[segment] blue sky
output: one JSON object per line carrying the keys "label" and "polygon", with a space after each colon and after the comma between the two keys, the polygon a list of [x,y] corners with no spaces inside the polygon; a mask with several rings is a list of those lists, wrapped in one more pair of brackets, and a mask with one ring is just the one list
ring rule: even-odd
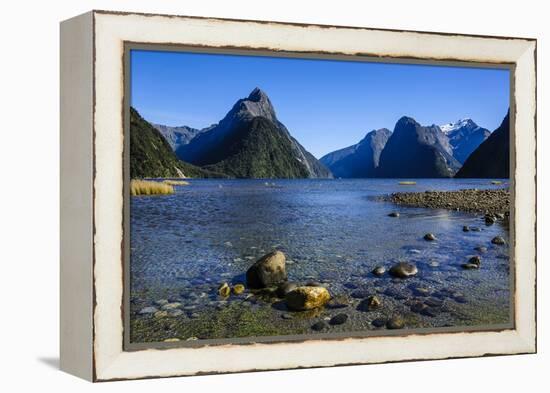
{"label": "blue sky", "polygon": [[221,120],[239,98],[246,97],[257,85],[268,94],[280,120],[303,146],[318,158],[331,151],[357,143],[370,130],[385,127],[392,130],[399,117],[406,115],[414,118],[423,125],[442,124],[468,117],[491,131],[498,127],[509,107],[509,71],[500,69],[416,65],[296,59],[268,57],[131,50],[131,103],[147,121],[174,126],[185,125],[200,129]]}

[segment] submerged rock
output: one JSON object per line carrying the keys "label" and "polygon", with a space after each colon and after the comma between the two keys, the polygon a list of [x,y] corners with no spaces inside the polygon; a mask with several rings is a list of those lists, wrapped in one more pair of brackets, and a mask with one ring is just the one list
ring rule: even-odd
{"label": "submerged rock", "polygon": [[332,325],[340,325],[345,323],[348,319],[348,315],[343,313],[336,315],[329,320],[329,324]]}
{"label": "submerged rock", "polygon": [[506,243],[503,237],[499,236],[495,236],[491,241],[491,243],[498,245],[504,245]]}
{"label": "submerged rock", "polygon": [[429,288],[417,286],[415,286],[411,288],[413,292],[416,296],[429,296],[431,292]]}
{"label": "submerged rock", "polygon": [[479,265],[470,263],[464,263],[466,264],[462,264],[461,267],[466,270],[470,270],[479,269]]}
{"label": "submerged rock", "polygon": [[374,268],[372,272],[374,275],[379,277],[386,273],[386,268],[382,266],[378,266]]}
{"label": "submerged rock", "polygon": [[285,297],[286,303],[288,308],[295,311],[301,311],[310,310],[324,306],[331,298],[327,289],[323,287],[297,287],[297,288],[287,293]]}
{"label": "submerged rock", "polygon": [[140,315],[144,315],[153,314],[157,312],[159,310],[155,307],[151,307],[153,306],[149,307],[146,307],[140,310],[139,313]]}
{"label": "submerged rock", "polygon": [[377,296],[373,295],[372,295],[360,302],[358,306],[357,305],[357,310],[366,312],[376,310],[380,308],[381,306],[381,301]]}
{"label": "submerged rock", "polygon": [[484,253],[488,251],[487,247],[482,246],[478,246],[473,249],[481,253]]}
{"label": "submerged rock", "polygon": [[414,276],[418,273],[418,270],[416,266],[410,263],[406,262],[400,262],[393,266],[392,266],[389,272],[392,276],[400,278],[406,278]]}
{"label": "submerged rock", "polygon": [[426,299],[424,303],[429,306],[432,307],[441,307],[444,303],[444,301],[443,300],[431,297],[427,299]]}
{"label": "submerged rock", "polygon": [[178,302],[171,302],[173,303],[168,303],[162,306],[161,309],[165,311],[173,310],[181,307],[182,304]]}
{"label": "submerged rock", "polygon": [[386,326],[389,329],[400,329],[404,328],[405,324],[404,320],[401,317],[397,316],[395,317],[393,317],[387,321]]}
{"label": "submerged rock", "polygon": [[321,331],[329,327],[328,326],[325,321],[320,321],[318,322],[317,322],[311,326],[311,329],[315,331]]}
{"label": "submerged rock", "polygon": [[370,294],[370,292],[366,290],[359,289],[354,291],[349,295],[353,298],[358,299],[363,299],[369,296]]}
{"label": "submerged rock", "polygon": [[415,312],[416,313],[420,313],[429,307],[425,304],[421,302],[415,302],[411,307],[411,311]]}
{"label": "submerged rock", "polygon": [[387,215],[390,217],[398,217],[401,215],[397,212],[392,212]]}
{"label": "submerged rock", "polygon": [[245,286],[242,284],[235,284],[233,287],[233,293],[237,295],[242,294],[245,290]]}
{"label": "submerged rock", "polygon": [[370,323],[374,326],[378,328],[382,327],[387,324],[387,320],[383,318],[378,318],[376,319],[375,319]]}
{"label": "submerged rock", "polygon": [[468,232],[470,231],[470,227],[468,226],[463,226],[462,230],[464,231],[462,232]]}
{"label": "submerged rock", "polygon": [[468,260],[468,264],[474,264],[478,266],[478,268],[481,264],[481,257],[476,255],[477,256],[473,256]]}
{"label": "submerged rock", "polygon": [[230,295],[231,289],[227,283],[224,283],[220,285],[218,289],[218,294],[223,297],[227,297]]}
{"label": "submerged rock", "polygon": [[287,295],[286,294],[290,292],[298,287],[297,284],[290,282],[284,282],[278,285],[276,293],[279,298],[283,298]]}
{"label": "submerged rock", "polygon": [[275,285],[287,280],[286,265],[286,259],[285,254],[279,251],[276,251],[271,253],[267,254],[262,257],[251,266],[246,273],[246,277],[247,285],[251,288],[259,289]]}
{"label": "submerged rock", "polygon": [[492,225],[496,222],[496,218],[495,216],[490,214],[486,214],[484,217],[485,223],[487,225]]}
{"label": "submerged rock", "polygon": [[428,233],[424,235],[424,240],[428,241],[432,241],[436,240],[436,238],[434,234],[432,233]]}

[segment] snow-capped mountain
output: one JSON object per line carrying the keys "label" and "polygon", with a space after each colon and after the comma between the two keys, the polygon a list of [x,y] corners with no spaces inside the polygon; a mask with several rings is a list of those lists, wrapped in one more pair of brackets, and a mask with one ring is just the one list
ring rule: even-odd
{"label": "snow-capped mountain", "polygon": [[448,138],[453,150],[453,155],[460,163],[464,163],[470,154],[484,141],[490,136],[490,131],[477,125],[472,119],[467,118],[456,121],[456,122],[444,124],[439,126],[441,130]]}

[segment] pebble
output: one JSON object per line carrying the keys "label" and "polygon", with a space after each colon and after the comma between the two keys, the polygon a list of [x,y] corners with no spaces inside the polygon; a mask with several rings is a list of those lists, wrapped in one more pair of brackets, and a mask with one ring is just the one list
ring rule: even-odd
{"label": "pebble", "polygon": [[320,321],[318,322],[317,322],[311,326],[311,329],[315,331],[321,331],[327,328],[328,326],[325,321]]}
{"label": "pebble", "polygon": [[482,246],[478,246],[474,248],[474,250],[480,252],[480,253],[484,253],[488,251],[487,247]]}
{"label": "pebble", "polygon": [[442,306],[444,302],[443,300],[431,297],[430,297],[426,299],[424,303],[429,306],[432,307],[440,307]]}
{"label": "pebble", "polygon": [[404,328],[405,324],[403,319],[400,317],[393,317],[387,321],[386,326],[389,329],[400,329]]}
{"label": "pebble", "polygon": [[424,235],[424,240],[428,241],[432,241],[436,240],[436,238],[434,234],[432,233],[428,233]]}
{"label": "pebble", "polygon": [[160,299],[156,301],[155,300],[155,304],[159,306],[162,306],[170,302],[166,299]]}
{"label": "pebble", "polygon": [[457,296],[453,296],[453,300],[454,300],[459,303],[467,303],[467,298],[462,295],[455,295]]}
{"label": "pebble", "polygon": [[472,256],[468,261],[469,264],[474,264],[478,266],[478,268],[481,264],[481,257],[476,255],[474,256]]}
{"label": "pebble", "polygon": [[171,310],[173,310],[179,308],[181,305],[182,304],[178,302],[174,302],[172,303],[168,303],[162,306],[161,309],[166,311]]}
{"label": "pebble", "polygon": [[440,266],[439,262],[435,261],[431,260],[433,261],[431,261],[428,263],[430,267],[434,267],[432,268],[438,267]]}
{"label": "pebble", "polygon": [[155,307],[149,306],[151,307],[146,307],[140,310],[139,313],[141,315],[153,314],[157,312],[159,310]]}
{"label": "pebble", "polygon": [[464,231],[462,232],[468,232],[470,231],[470,227],[468,226],[463,226],[462,230]]}
{"label": "pebble", "polygon": [[428,288],[422,287],[413,287],[412,289],[413,293],[417,296],[429,296],[429,295],[431,292]]}
{"label": "pebble", "polygon": [[231,289],[229,285],[225,282],[218,287],[218,294],[223,297],[227,297],[230,295],[231,291]]}
{"label": "pebble", "polygon": [[285,313],[281,315],[281,318],[287,320],[288,320],[293,318],[291,314]]}
{"label": "pebble", "polygon": [[348,315],[343,313],[339,314],[338,314],[331,318],[329,322],[330,325],[340,325],[345,323],[348,319]]}
{"label": "pebble", "polygon": [[378,266],[374,268],[372,272],[374,275],[379,277],[385,274],[386,270],[386,268],[382,266]]}
{"label": "pebble", "polygon": [[241,294],[245,291],[245,287],[244,285],[239,283],[240,284],[235,284],[233,287],[233,293],[237,295]]}
{"label": "pebble", "polygon": [[169,311],[169,313],[168,313],[170,317],[175,317],[179,316],[183,314],[183,311],[178,309],[173,310]]}
{"label": "pebble", "polygon": [[349,295],[353,298],[359,299],[363,299],[369,296],[370,294],[368,291],[364,290],[355,290]]}
{"label": "pebble", "polygon": [[425,304],[421,302],[415,302],[411,307],[411,311],[418,313],[422,312],[425,309],[429,307]]}
{"label": "pebble", "polygon": [[370,323],[374,326],[378,328],[382,327],[387,324],[387,320],[383,318],[378,318],[376,319],[375,319]]}
{"label": "pebble", "polygon": [[338,309],[347,308],[349,305],[346,303],[342,301],[335,299],[331,299],[325,306],[326,308],[331,309]]}
{"label": "pebble", "polygon": [[393,266],[392,266],[389,272],[392,276],[400,278],[406,278],[414,276],[418,273],[418,270],[416,266],[410,263],[406,262],[400,262]]}
{"label": "pebble", "polygon": [[482,231],[481,230],[481,228],[477,227],[470,227],[470,230],[476,232]]}
{"label": "pebble", "polygon": [[500,236],[495,236],[491,241],[491,243],[498,245],[504,245],[506,243],[504,239]]}
{"label": "pebble", "polygon": [[166,317],[168,316],[168,312],[166,311],[158,311],[154,313],[154,317],[157,318],[161,318]]}
{"label": "pebble", "polygon": [[387,215],[390,217],[398,217],[401,215],[397,212],[392,212]]}
{"label": "pebble", "polygon": [[166,338],[168,339],[164,339],[163,342],[178,342],[181,340],[178,338]]}
{"label": "pebble", "polygon": [[376,310],[380,308],[381,306],[381,301],[377,296],[373,295],[368,297],[368,298],[363,300],[358,304],[357,309],[359,311],[364,311],[366,312]]}

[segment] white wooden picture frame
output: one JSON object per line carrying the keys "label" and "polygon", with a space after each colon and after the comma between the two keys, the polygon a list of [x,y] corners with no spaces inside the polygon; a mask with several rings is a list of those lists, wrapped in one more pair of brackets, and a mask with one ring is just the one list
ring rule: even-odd
{"label": "white wooden picture frame", "polygon": [[[536,350],[536,39],[493,37],[333,26],[308,25],[163,15],[93,11],[61,22],[61,369],[90,381],[99,381],[328,366],[529,353]],[[125,47],[128,43],[194,47],[206,50],[262,51],[307,57],[329,56],[348,56],[422,62],[467,62],[510,65],[513,72],[513,87],[511,163],[512,226],[514,273],[514,322],[511,328],[493,331],[434,332],[427,334],[404,333],[397,335],[246,344],[231,343],[210,346],[155,348],[125,350],[124,341],[124,182],[124,75]]]}

